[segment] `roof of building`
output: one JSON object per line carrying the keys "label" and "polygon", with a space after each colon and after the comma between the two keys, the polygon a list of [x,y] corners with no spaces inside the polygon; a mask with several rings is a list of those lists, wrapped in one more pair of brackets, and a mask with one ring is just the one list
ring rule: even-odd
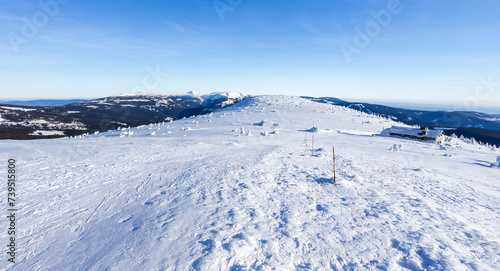
{"label": "roof of building", "polygon": [[443,130],[439,129],[429,130],[427,130],[427,134],[424,135],[420,134],[422,130],[418,128],[406,127],[402,127],[394,126],[396,127],[389,128],[383,131],[381,135],[400,135],[413,137],[426,138],[432,138],[436,139],[437,138],[442,134]]}

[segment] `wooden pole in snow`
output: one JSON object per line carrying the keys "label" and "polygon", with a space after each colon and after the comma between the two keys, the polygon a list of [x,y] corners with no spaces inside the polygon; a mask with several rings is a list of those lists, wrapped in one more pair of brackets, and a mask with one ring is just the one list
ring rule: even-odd
{"label": "wooden pole in snow", "polygon": [[334,146],[332,146],[333,150],[333,163],[334,179],[334,183],[336,183],[336,161],[335,154],[335,150]]}
{"label": "wooden pole in snow", "polygon": [[314,117],[313,119],[313,126],[312,130],[313,128],[312,133],[313,133],[312,136],[312,155],[314,155],[314,136],[315,130]]}

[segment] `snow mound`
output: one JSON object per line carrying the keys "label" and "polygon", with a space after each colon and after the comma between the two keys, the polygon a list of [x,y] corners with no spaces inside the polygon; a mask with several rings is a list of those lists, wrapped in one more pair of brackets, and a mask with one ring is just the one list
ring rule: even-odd
{"label": "snow mound", "polygon": [[261,126],[270,125],[269,121],[265,120],[263,120],[260,122],[252,124],[254,126]]}

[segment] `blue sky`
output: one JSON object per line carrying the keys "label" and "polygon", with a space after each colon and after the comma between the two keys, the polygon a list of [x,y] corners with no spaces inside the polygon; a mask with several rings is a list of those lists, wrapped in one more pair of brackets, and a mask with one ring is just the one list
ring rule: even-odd
{"label": "blue sky", "polygon": [[336,1],[238,0],[195,1],[187,0],[119,0],[96,1],[70,0],[12,1],[0,0],[0,66],[1,98],[90,98],[142,91],[155,93],[195,91],[205,93],[216,91],[238,91],[253,94],[280,94],[322,96],[359,99],[380,99],[449,101],[479,105],[500,105],[500,74],[500,5],[494,0],[474,1],[466,0],[340,0]]}

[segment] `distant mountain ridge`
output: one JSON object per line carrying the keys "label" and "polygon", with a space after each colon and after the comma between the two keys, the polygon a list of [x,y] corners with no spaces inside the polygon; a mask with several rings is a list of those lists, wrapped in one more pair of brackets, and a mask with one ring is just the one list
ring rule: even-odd
{"label": "distant mountain ridge", "polygon": [[347,107],[370,114],[374,113],[385,117],[389,117],[397,121],[412,125],[422,125],[432,127],[469,128],[476,128],[500,131],[500,119],[498,115],[467,111],[437,111],[415,110],[396,108],[382,105],[356,102],[348,102],[340,99],[324,97],[318,98],[304,96],[304,98],[318,102],[334,104]]}
{"label": "distant mountain ridge", "polygon": [[[90,100],[74,100],[78,102],[56,106],[40,106],[0,105],[0,139],[30,139],[60,137],[62,133],[68,136],[112,130],[122,127],[131,127],[153,123],[178,119],[206,113],[229,106],[245,99],[251,96],[235,92],[221,92],[204,95],[194,92],[183,94],[126,94]],[[404,109],[368,103],[350,102],[335,98],[327,97],[316,98],[303,96],[303,98],[318,102],[342,106],[370,114],[377,114],[407,124],[434,127],[456,128],[445,132],[449,135],[453,133],[467,137],[473,137],[480,141],[500,146],[500,116],[485,113],[461,111],[455,112],[415,110]],[[60,131],[61,133],[39,135],[34,132],[41,130]]]}
{"label": "distant mountain ridge", "polygon": [[500,119],[499,115],[476,112],[464,111],[455,111],[451,112],[445,111],[432,111],[404,109],[375,104],[358,102],[350,102],[334,98],[326,97],[319,98],[303,96],[305,98],[316,102],[333,104],[350,108],[362,112],[380,115],[408,125],[416,125],[430,127],[455,128],[452,130],[446,130],[445,133],[449,135],[454,133],[459,136],[472,137],[480,141],[500,146]]}
{"label": "distant mountain ridge", "polygon": [[[366,103],[382,105],[390,107],[397,108],[412,110],[431,111],[446,111],[450,112],[457,111],[470,111],[490,114],[491,115],[500,115],[500,107],[495,107],[488,103],[482,104],[477,106],[469,105],[466,106],[458,101],[442,101],[438,102],[421,100],[422,101],[414,100],[395,100],[373,99],[363,99],[362,102]],[[358,99],[344,99],[350,101],[355,101]]]}
{"label": "distant mountain ridge", "polygon": [[0,105],[0,139],[32,139],[52,137],[60,137],[60,135],[39,135],[33,132],[41,130],[52,130],[61,131],[68,136],[112,130],[122,127],[137,126],[158,122],[174,120],[207,113],[229,106],[249,97],[249,95],[233,92],[220,92],[204,95],[195,93],[187,94],[127,94],[85,101],[59,106],[46,106],[38,107],[32,106]]}
{"label": "distant mountain ridge", "polygon": [[0,104],[18,105],[21,106],[60,106],[75,103],[86,101],[86,99],[41,99],[37,100],[28,100],[24,101],[20,100],[0,100]]}

